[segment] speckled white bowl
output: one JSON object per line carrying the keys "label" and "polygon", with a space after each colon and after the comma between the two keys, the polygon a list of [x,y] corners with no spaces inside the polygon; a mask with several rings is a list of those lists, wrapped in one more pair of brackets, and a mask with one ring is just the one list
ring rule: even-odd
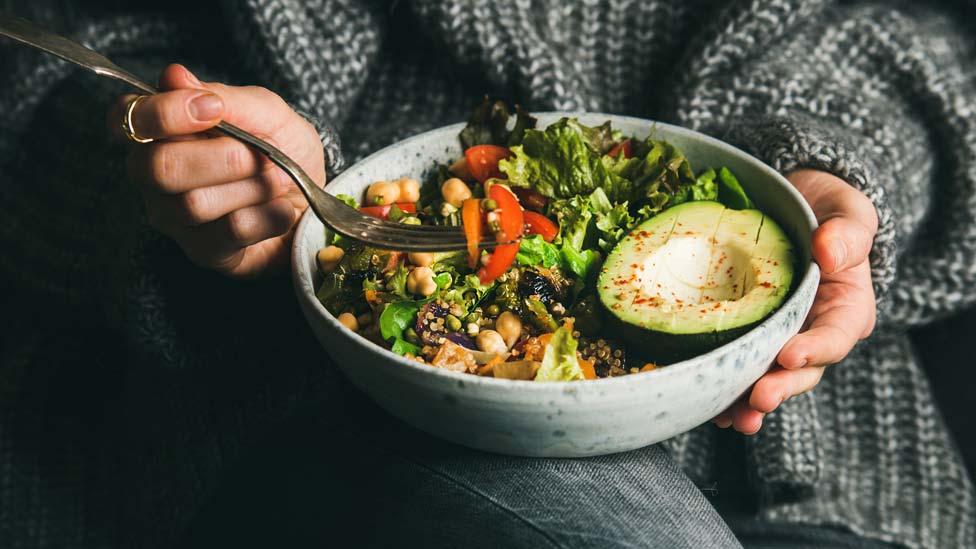
{"label": "speckled white bowl", "polygon": [[[326,233],[319,220],[307,212],[297,228],[292,257],[294,285],[302,310],[322,345],[352,382],[390,413],[429,433],[473,448],[515,455],[561,457],[593,456],[636,449],[675,436],[709,420],[743,394],[770,366],[779,349],[799,329],[813,301],[820,273],[810,258],[809,242],[817,220],[800,195],[782,176],[753,157],[725,143],[690,130],[635,118],[591,113],[546,113],[538,115],[541,128],[564,116],[576,116],[585,124],[597,125],[608,119],[625,133],[642,137],[652,133],[681,147],[695,168],[729,165],[762,210],[777,220],[798,246],[802,266],[796,274],[798,285],[782,307],[749,333],[706,354],[647,373],[583,382],[549,383],[484,378],[428,367],[398,356],[345,329],[314,297],[319,280],[314,257],[325,241]],[[463,125],[458,124],[423,133],[381,150],[347,170],[328,185],[329,192],[361,196],[371,181],[421,175],[435,163],[452,161],[462,153],[456,137]]]}

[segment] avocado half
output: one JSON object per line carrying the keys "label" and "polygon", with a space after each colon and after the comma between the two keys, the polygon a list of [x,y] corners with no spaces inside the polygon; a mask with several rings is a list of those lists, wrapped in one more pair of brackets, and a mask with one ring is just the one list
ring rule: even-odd
{"label": "avocado half", "polygon": [[711,350],[743,334],[780,306],[788,295],[793,278],[795,252],[791,242],[777,223],[757,210],[734,210],[712,201],[695,201],[672,207],[638,226],[619,242],[603,264],[598,282],[598,294],[614,325],[610,328],[619,332],[625,340],[653,360],[666,363],[682,360]]}

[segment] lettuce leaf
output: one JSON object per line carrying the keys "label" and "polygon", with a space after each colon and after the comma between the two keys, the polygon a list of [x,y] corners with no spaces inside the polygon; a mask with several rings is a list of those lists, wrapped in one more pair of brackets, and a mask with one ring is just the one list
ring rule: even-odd
{"label": "lettuce leaf", "polygon": [[722,167],[719,173],[719,182],[717,195],[720,202],[731,209],[755,209],[756,205],[748,196],[737,179],[728,168]]}
{"label": "lettuce leaf", "polygon": [[359,205],[355,198],[347,194],[336,194],[335,197],[350,207],[358,209]]}
{"label": "lettuce leaf", "polygon": [[592,249],[580,251],[570,246],[564,245],[560,248],[561,262],[561,266],[566,270],[573,273],[578,279],[585,280],[598,269],[602,259],[601,254],[597,251]]}
{"label": "lettuce leaf", "polygon": [[421,350],[420,347],[405,340],[398,337],[391,346],[391,351],[397,354],[402,355],[410,354],[415,355],[419,354]]}
{"label": "lettuce leaf", "polygon": [[543,266],[548,268],[553,266],[560,262],[560,253],[557,247],[545,241],[541,235],[533,235],[533,236],[522,239],[516,259],[519,264],[533,266]]}
{"label": "lettuce leaf", "polygon": [[481,104],[474,110],[465,127],[459,134],[459,139],[463,148],[467,149],[473,146],[487,144],[501,146],[508,146],[517,145],[521,142],[526,130],[535,127],[536,120],[516,104],[516,120],[512,131],[507,128],[510,115],[509,109],[505,102],[500,100],[492,101],[486,96]]}
{"label": "lettuce leaf", "polygon": [[629,200],[635,189],[634,182],[615,173],[604,164],[601,154],[593,148],[586,134],[594,129],[582,126],[576,119],[564,118],[543,130],[527,130],[521,145],[512,147],[513,156],[500,162],[498,168],[508,176],[509,185],[531,188],[550,198],[570,198],[577,195],[590,193],[597,188],[602,188],[613,202]]}
{"label": "lettuce leaf", "polygon": [[403,300],[394,302],[387,305],[381,314],[379,320],[380,333],[383,338],[388,341],[392,340],[403,339],[403,333],[406,328],[414,324],[416,315],[424,301]]}
{"label": "lettuce leaf", "polygon": [[557,200],[550,203],[550,212],[556,216],[560,231],[556,241],[565,246],[569,246],[578,251],[583,249],[587,243],[587,233],[593,216],[587,198],[577,196],[569,199]]}
{"label": "lettuce leaf", "polygon": [[456,278],[452,287],[440,294],[440,298],[448,302],[456,304],[462,308],[465,316],[480,303],[485,298],[488,293],[496,287],[497,283],[493,282],[489,284],[482,284],[478,276],[473,274],[470,274],[461,278]]}
{"label": "lettuce leaf", "polygon": [[564,325],[554,332],[544,354],[541,366],[536,375],[535,381],[567,381],[584,380],[584,375],[577,358],[576,352],[578,344],[577,340],[572,336],[571,327]]}
{"label": "lettuce leaf", "polygon": [[599,245],[606,251],[610,251],[619,239],[633,227],[636,221],[630,214],[627,200],[613,205],[602,189],[597,188],[589,197],[589,206],[594,215],[596,228],[599,232]]}
{"label": "lettuce leaf", "polygon": [[718,193],[717,183],[715,181],[716,174],[714,170],[710,169],[701,174],[696,178],[694,183],[680,186],[668,204],[670,206],[674,206],[689,201],[712,200],[717,199]]}

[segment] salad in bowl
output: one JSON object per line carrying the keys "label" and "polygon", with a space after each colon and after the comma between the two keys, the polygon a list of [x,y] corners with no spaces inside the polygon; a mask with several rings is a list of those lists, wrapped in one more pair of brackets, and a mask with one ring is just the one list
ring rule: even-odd
{"label": "salad in bowl", "polygon": [[[332,234],[316,255],[320,279],[315,296],[347,328],[395,353],[427,366],[484,377],[540,381],[578,381],[639,374],[711,351],[756,326],[783,304],[794,285],[794,272],[799,263],[794,245],[776,220],[760,211],[731,168],[723,165],[694,166],[676,145],[651,133],[647,138],[624,134],[608,122],[592,127],[566,116],[542,128],[529,113],[486,100],[457,135],[463,155],[431,167],[427,173],[403,173],[396,178],[373,181],[360,196],[337,195],[366,214],[403,223],[460,226],[470,242],[468,250],[443,253],[406,253],[372,248],[357,241]],[[499,244],[485,251],[477,243],[489,232]]]}

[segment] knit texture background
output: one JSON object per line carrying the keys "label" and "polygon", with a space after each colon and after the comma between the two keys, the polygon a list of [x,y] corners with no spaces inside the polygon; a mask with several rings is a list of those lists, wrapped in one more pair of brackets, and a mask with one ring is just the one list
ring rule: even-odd
{"label": "knit texture background", "polygon": [[[931,396],[905,331],[976,303],[976,75],[972,62],[976,35],[960,5],[778,0],[743,1],[563,0],[244,0],[208,10],[177,1],[166,14],[119,1],[72,3],[9,0],[1,5],[69,34],[149,79],[168,62],[182,62],[207,79],[269,86],[319,126],[332,174],[378,148],[423,130],[463,119],[484,93],[514,100],[533,110],[583,110],[630,114],[680,124],[733,142],[784,173],[803,166],[832,172],[864,192],[877,207],[881,226],[870,258],[880,317],[876,334],[830,370],[815,391],[785,403],[747,445],[749,470],[764,520],[838,526],[872,538],[931,548],[976,547],[974,491]],[[137,194],[124,176],[124,148],[106,140],[104,111],[122,89],[29,50],[2,44],[0,99],[0,278],[6,291],[0,334],[0,546],[9,547],[167,546],[210,492],[221,470],[248,441],[307,403],[336,402],[348,389],[316,347],[283,277],[248,283],[229,281],[191,266],[175,245],[145,228]],[[693,480],[708,484],[717,458],[710,425],[667,443]]]}

